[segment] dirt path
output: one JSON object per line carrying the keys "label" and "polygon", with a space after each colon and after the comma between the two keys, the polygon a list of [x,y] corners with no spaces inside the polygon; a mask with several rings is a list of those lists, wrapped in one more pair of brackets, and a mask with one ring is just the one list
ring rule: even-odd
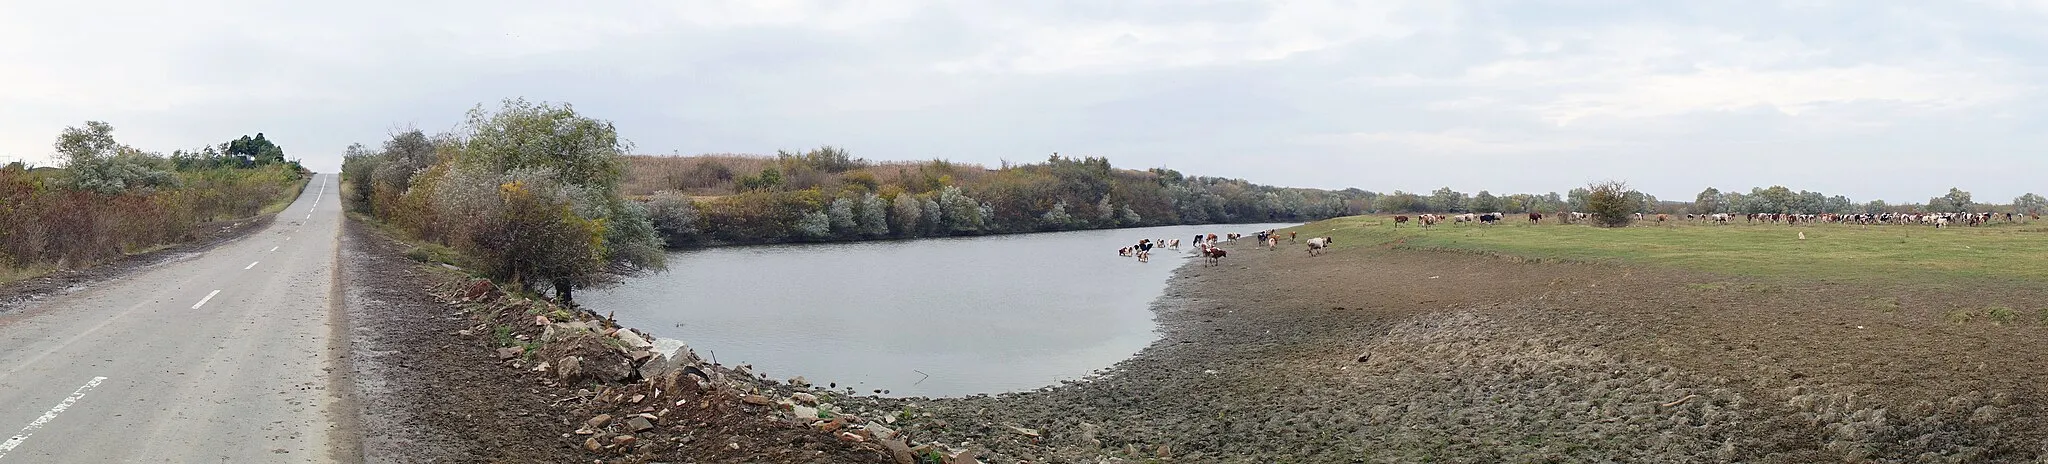
{"label": "dirt path", "polygon": [[[1808,462],[1849,460],[1959,462],[2033,460],[2044,442],[2041,388],[2034,382],[2048,365],[2048,330],[2030,302],[2043,301],[2040,288],[1951,282],[1888,289],[1824,282],[1776,282],[1604,265],[1518,263],[1486,256],[1353,246],[1312,258],[1291,246],[1275,252],[1231,245],[1226,266],[1184,266],[1156,307],[1164,339],[1100,378],[1030,393],[942,400],[866,400],[856,403],[860,413],[904,419],[897,425],[916,438],[983,450],[987,462],[1090,462],[1163,457],[1202,462],[1630,461],[1645,462]],[[2010,321],[1994,320],[1988,307],[2018,308]]]}

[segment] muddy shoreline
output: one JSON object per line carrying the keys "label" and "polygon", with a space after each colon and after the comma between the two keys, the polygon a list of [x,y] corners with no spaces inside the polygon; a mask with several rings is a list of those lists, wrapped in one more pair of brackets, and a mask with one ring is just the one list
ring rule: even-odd
{"label": "muddy shoreline", "polygon": [[[638,462],[1084,462],[1600,462],[2005,462],[2035,460],[2048,440],[2042,388],[2034,381],[2048,363],[2048,310],[2032,312],[2048,290],[1999,284],[1885,287],[1822,281],[1771,281],[1608,264],[1536,263],[1481,255],[1346,244],[1315,258],[1290,245],[1273,252],[1233,243],[1223,267],[1183,263],[1153,307],[1162,338],[1093,378],[1027,392],[959,398],[883,398],[759,377],[738,366],[702,365],[704,376],[648,375],[603,382],[559,383],[544,364],[574,347],[548,347],[528,358],[507,358],[481,329],[534,317],[501,303],[479,304],[425,291],[422,282],[441,270],[404,260],[402,247],[372,252],[388,262],[344,265],[385,270],[386,277],[351,282],[351,292],[385,293],[391,307],[351,318],[386,321],[358,332],[401,337],[395,341],[357,340],[366,357],[382,356],[386,390],[366,389],[366,456],[385,450],[403,461]],[[1956,317],[1986,304],[2025,308],[2025,320]],[[634,352],[601,348],[582,354],[616,364]],[[652,415],[652,430],[610,421]],[[376,422],[377,411],[412,412],[420,416]]]}

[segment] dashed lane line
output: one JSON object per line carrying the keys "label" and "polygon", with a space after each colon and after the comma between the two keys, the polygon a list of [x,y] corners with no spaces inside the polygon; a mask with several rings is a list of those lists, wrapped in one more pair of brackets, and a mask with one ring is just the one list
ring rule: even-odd
{"label": "dashed lane line", "polygon": [[200,308],[218,294],[221,290],[213,290],[198,302],[193,305],[190,309],[198,309]]}
{"label": "dashed lane line", "polygon": [[86,393],[108,378],[106,377],[94,377],[55,406],[24,427],[21,431],[4,442],[0,442],[0,458],[4,458],[9,453],[26,441],[32,434],[54,419],[84,397]]}

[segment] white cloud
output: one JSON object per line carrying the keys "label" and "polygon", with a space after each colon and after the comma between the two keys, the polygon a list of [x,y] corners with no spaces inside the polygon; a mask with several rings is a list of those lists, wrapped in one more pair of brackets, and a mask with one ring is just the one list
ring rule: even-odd
{"label": "white cloud", "polygon": [[[1629,176],[1696,191],[1700,184],[1789,183],[1750,167],[1758,163],[1834,172],[1887,190],[1850,194],[1921,198],[1918,177],[1959,177],[1988,185],[1978,194],[2006,198],[2024,187],[2025,180],[1959,175],[1966,166],[2042,166],[2042,78],[2048,76],[2048,36],[2039,25],[2048,1],[1912,2],[1900,0],[1710,2],[1206,0],[927,2],[900,0],[621,1],[584,4],[531,0],[419,2],[389,0],[313,3],[200,0],[172,3],[85,0],[70,2],[8,2],[0,28],[0,158],[42,158],[57,130],[90,119],[111,121],[125,143],[163,152],[262,131],[321,170],[334,170],[348,142],[376,143],[393,123],[445,129],[471,105],[513,97],[572,102],[593,116],[614,119],[645,152],[761,152],[833,142],[875,158],[1034,159],[1046,151],[1092,152],[1127,166],[1161,166],[1282,184],[1421,190],[1402,172],[1444,170],[1447,163],[1483,163],[1488,168],[1460,181],[1499,191],[1562,178]],[[1268,151],[1372,174],[1286,162],[1245,168],[1232,157]],[[1640,158],[1611,172],[1582,172],[1586,160]],[[1913,180],[1865,161],[1915,165]]]}
{"label": "white cloud", "polygon": [[1512,134],[1461,128],[1438,131],[1358,132],[1306,136],[1302,144],[1368,153],[1407,153],[1428,155],[1432,158],[1441,159],[1448,157],[1469,158],[1497,155],[1522,155],[1579,151],[1619,146],[1622,142],[1594,139],[1572,134]]}
{"label": "white cloud", "polygon": [[[1440,27],[1451,14],[1452,6],[1439,2],[1406,2],[1283,1],[1258,3],[1267,10],[1257,19],[1233,18],[1160,24],[1132,17],[1093,22],[1050,21],[1040,18],[1013,16],[1000,11],[980,10],[972,14],[988,21],[987,31],[1003,38],[980,53],[967,58],[936,63],[933,69],[950,73],[1091,73],[1202,66],[1214,66],[1285,59],[1303,53],[1324,50],[1364,40],[1396,39],[1413,35],[1428,27]],[[1421,21],[1404,21],[1401,15],[1420,15]]]}

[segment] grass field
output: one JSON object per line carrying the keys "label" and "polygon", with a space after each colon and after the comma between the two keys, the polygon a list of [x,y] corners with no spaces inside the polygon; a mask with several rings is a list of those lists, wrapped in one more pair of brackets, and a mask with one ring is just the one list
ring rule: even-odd
{"label": "grass field", "polygon": [[1367,245],[1426,250],[1474,252],[1528,260],[1672,266],[1692,270],[1739,275],[1876,282],[1909,283],[1929,279],[1986,279],[2025,282],[2048,282],[2048,222],[1934,229],[1928,226],[1694,224],[1681,221],[1659,225],[1646,223],[1615,229],[1547,223],[1533,226],[1518,216],[1494,226],[1440,224],[1425,229],[1412,223],[1397,226],[1391,216],[1356,216],[1321,221],[1293,228],[1303,237],[1332,236],[1338,248]]}

